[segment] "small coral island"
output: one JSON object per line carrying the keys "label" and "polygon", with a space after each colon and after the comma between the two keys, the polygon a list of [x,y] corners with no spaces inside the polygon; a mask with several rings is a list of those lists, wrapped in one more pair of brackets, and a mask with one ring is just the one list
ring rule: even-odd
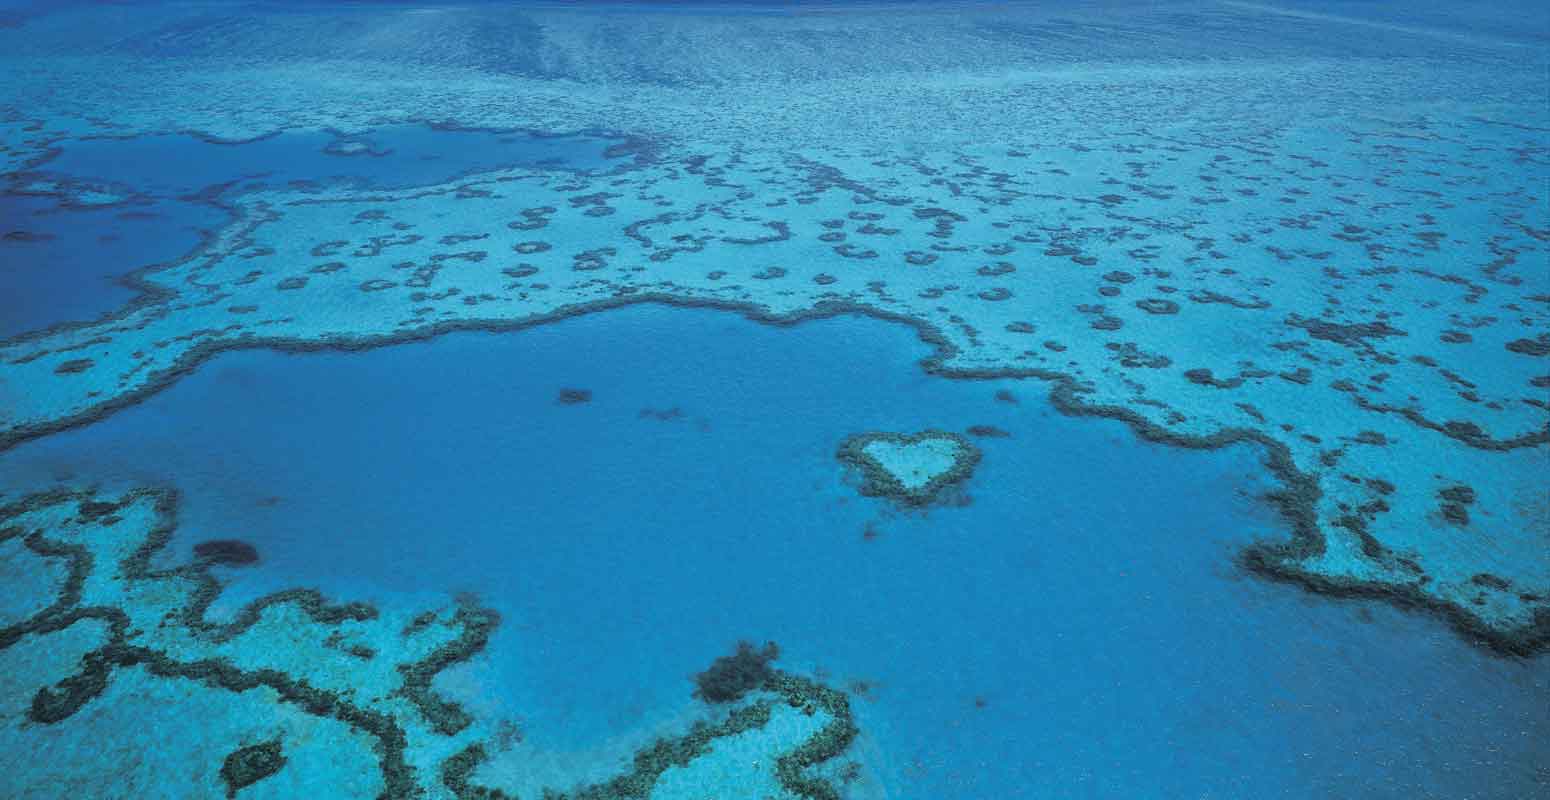
{"label": "small coral island", "polygon": [[928,505],[938,500],[943,491],[968,479],[982,456],[979,449],[966,438],[958,434],[936,430],[927,430],[912,435],[886,432],[868,432],[849,436],[841,443],[837,455],[841,461],[859,470],[863,480],[860,490],[863,495],[889,498],[902,505],[917,507]]}

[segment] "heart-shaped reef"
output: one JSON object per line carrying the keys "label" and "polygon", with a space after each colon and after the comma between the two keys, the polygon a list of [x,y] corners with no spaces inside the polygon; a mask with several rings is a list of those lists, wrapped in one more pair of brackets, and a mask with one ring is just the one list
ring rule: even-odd
{"label": "heart-shaped reef", "polygon": [[837,454],[839,459],[859,470],[863,478],[860,493],[869,496],[886,497],[907,506],[923,506],[934,502],[943,490],[969,478],[981,456],[979,448],[960,434],[936,430],[928,430],[913,434],[874,432],[855,434],[842,441]]}

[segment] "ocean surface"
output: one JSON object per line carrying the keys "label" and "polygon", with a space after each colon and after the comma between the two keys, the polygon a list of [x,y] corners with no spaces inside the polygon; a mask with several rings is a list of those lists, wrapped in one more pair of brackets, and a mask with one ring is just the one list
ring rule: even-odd
{"label": "ocean surface", "polygon": [[[184,133],[125,138],[87,139],[59,147],[29,173],[29,181],[0,197],[0,212],[14,235],[4,242],[5,269],[0,272],[0,336],[10,336],[111,313],[140,293],[123,282],[136,271],[178,260],[197,249],[213,231],[231,219],[219,205],[219,194],[275,186],[310,188],[338,185],[387,189],[442,183],[477,171],[522,165],[563,164],[566,169],[607,169],[607,141],[591,136],[540,137],[527,132],[438,129],[429,124],[406,124],[375,129],[364,135],[344,136],[328,131],[286,132],[248,142],[230,143]],[[102,203],[79,202],[78,192],[98,188],[110,194]],[[33,190],[33,183],[48,183],[48,190]]]}
{"label": "ocean surface", "polygon": [[[1267,491],[1257,453],[1246,447],[1199,454],[1141,442],[1119,423],[1066,418],[1050,410],[1041,384],[934,379],[913,363],[926,351],[909,330],[854,317],[773,329],[728,312],[647,306],[605,312],[512,334],[467,333],[361,354],[229,353],[152,400],[107,421],[19,447],[0,460],[6,486],[43,488],[88,476],[109,486],[176,485],[183,496],[174,560],[202,539],[241,537],[263,553],[260,567],[232,573],[231,604],[294,584],[378,602],[441,590],[475,591],[508,621],[476,679],[493,714],[516,718],[540,766],[556,752],[599,750],[681,712],[691,675],[739,638],[781,642],[784,660],[869,686],[857,708],[882,783],[909,797],[1037,796],[1041,785],[1068,796],[1533,797],[1550,709],[1524,700],[1550,690],[1545,667],[1493,660],[1429,621],[1379,605],[1334,601],[1246,577],[1232,566],[1235,547],[1287,532],[1259,495]],[[833,456],[834,442],[853,430],[995,425],[1009,435],[986,440],[969,505],[901,515],[854,496]],[[589,403],[558,403],[563,387],[591,390]]]}
{"label": "ocean surface", "polygon": [[[1075,6],[877,3],[578,6],[365,3],[53,5],[0,3],[0,132],[0,797],[164,797],[875,798],[1550,798],[1550,432],[1549,109],[1543,107],[1550,17],[1445,3],[1094,3]],[[1276,89],[1326,92],[1305,115],[1176,94],[1272,74]],[[1017,121],[978,93],[1060,92],[1087,85],[1064,120]],[[948,126],[931,134],[855,122],[848,102],[919,108]],[[1212,185],[1267,187],[1239,219]],[[1238,313],[1190,333],[1161,327],[1179,313]],[[1269,568],[1254,559],[1313,536],[1320,548]],[[958,443],[950,470],[921,455],[925,442]],[[1429,239],[1395,220],[1430,217],[1452,225]],[[997,159],[1023,148],[1040,161],[1025,174]],[[160,91],[120,76],[187,76]],[[1327,375],[1349,367],[1360,379],[1322,394]],[[1130,306],[1144,284],[1182,284]],[[912,96],[921,69],[945,82]],[[971,29],[986,51],[955,53]]]}

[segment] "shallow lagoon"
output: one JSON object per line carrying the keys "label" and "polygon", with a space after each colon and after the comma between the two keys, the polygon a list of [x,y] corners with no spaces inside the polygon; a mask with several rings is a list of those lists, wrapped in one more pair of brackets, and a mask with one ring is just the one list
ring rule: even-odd
{"label": "shallow lagoon", "polygon": [[212,206],[149,198],[130,207],[69,208],[53,197],[0,196],[0,236],[10,235],[0,245],[0,339],[45,328],[60,322],[90,320],[119,308],[139,293],[118,279],[141,266],[173,260],[191,251],[201,243],[200,231],[212,229],[226,221],[226,214]]}
{"label": "shallow lagoon", "polygon": [[[185,500],[172,554],[183,559],[199,539],[240,536],[259,548],[262,564],[236,573],[223,607],[285,585],[317,585],[333,596],[390,602],[471,589],[506,618],[482,661],[441,680],[449,692],[519,725],[524,744],[493,762],[488,774],[531,779],[608,768],[666,721],[693,712],[688,678],[740,637],[780,642],[787,667],[815,670],[856,693],[863,738],[852,754],[867,765],[857,796],[973,798],[991,796],[1529,797],[1542,786],[1550,710],[1531,700],[1550,691],[1550,661],[1505,661],[1474,649],[1437,622],[1375,604],[1333,601],[1248,577],[1232,564],[1234,549],[1257,538],[1285,536],[1285,525],[1257,496],[1270,487],[1251,448],[1193,453],[1139,442],[1121,423],[1057,415],[1037,382],[954,381],[928,376],[912,363],[928,351],[906,327],[849,317],[776,328],[720,312],[643,305],[507,334],[468,333],[356,354],[227,353],[144,404],[91,426],[32,442],[0,456],[0,482],[17,492],[55,482],[177,485]],[[986,455],[965,490],[973,502],[909,514],[860,496],[833,453],[844,436],[863,430],[963,429],[991,424],[1011,436],[975,440]],[[562,388],[591,390],[589,403],[559,403]]]}
{"label": "shallow lagoon", "polygon": [[[392,189],[444,182],[471,173],[512,166],[534,166],[578,170],[603,170],[627,163],[609,149],[623,140],[599,135],[536,135],[519,131],[466,130],[425,124],[401,124],[353,134],[322,131],[285,132],[248,142],[223,142],[191,134],[85,139],[67,143],[31,172],[13,177],[10,192],[0,190],[0,339],[66,322],[90,320],[120,308],[139,293],[120,279],[143,266],[173,262],[196,250],[210,233],[231,220],[222,203],[242,192],[269,186],[320,187],[346,182],[360,187]],[[102,206],[77,203],[74,194],[101,187],[117,193],[121,201]],[[62,184],[58,193],[34,194],[21,191],[37,180]]]}

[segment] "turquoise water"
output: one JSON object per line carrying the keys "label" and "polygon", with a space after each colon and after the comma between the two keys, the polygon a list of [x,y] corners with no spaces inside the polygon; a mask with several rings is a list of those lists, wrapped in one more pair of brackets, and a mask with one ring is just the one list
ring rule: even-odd
{"label": "turquoise water", "polygon": [[[914,366],[927,351],[907,328],[855,317],[770,328],[726,312],[648,306],[605,312],[512,334],[470,333],[360,354],[228,353],[154,399],[99,424],[23,446],[0,459],[6,485],[45,488],[58,478],[177,485],[185,497],[174,558],[202,539],[240,537],[260,549],[263,566],[233,574],[233,602],[292,584],[317,586],[334,596],[390,601],[396,593],[474,590],[508,620],[479,679],[497,713],[517,716],[533,751],[594,749],[684,705],[693,673],[739,638],[779,641],[791,663],[821,668],[842,684],[871,683],[858,709],[886,796],[972,798],[989,796],[1532,797],[1540,784],[1550,708],[1524,699],[1550,691],[1547,664],[1495,660],[1426,620],[1382,606],[1322,599],[1236,571],[1235,548],[1289,531],[1259,495],[1268,489],[1252,447],[1197,454],[1138,441],[1121,423],[1063,417],[1048,408],[1040,382],[942,380]],[[978,440],[986,454],[963,506],[908,515],[854,495],[832,452],[849,431],[996,425],[1011,436]],[[558,403],[563,387],[590,389],[590,403]]]}
{"label": "turquoise water", "polygon": [[[1353,798],[1523,800],[1550,795],[1550,200],[1550,14],[1533,4],[1287,2],[871,3],[37,3],[0,0],[0,797],[332,797],[622,800],[981,800],[985,798]],[[912,497],[902,470],[848,448],[860,433],[895,445],[944,488]],[[944,466],[905,445],[946,437],[979,454]],[[753,676],[724,702],[707,689],[728,663]],[[779,645],[773,662],[723,661],[743,643]]]}
{"label": "turquoise water", "polygon": [[[14,175],[10,193],[0,192],[0,337],[12,336],[63,322],[86,320],[114,311],[140,293],[119,280],[137,268],[174,262],[195,251],[208,235],[231,220],[223,205],[242,192],[273,186],[316,188],[342,184],[382,189],[434,184],[485,170],[517,166],[555,166],[572,170],[603,170],[628,163],[626,158],[609,157],[608,148],[620,140],[591,135],[537,136],[527,132],[466,130],[408,123],[376,129],[360,136],[329,132],[287,132],[249,142],[227,143],[187,134],[87,139],[65,145],[32,170]],[[123,199],[103,207],[75,204],[71,187],[115,187]],[[35,180],[63,181],[68,188],[58,194],[40,195],[23,192]],[[355,144],[359,150],[340,150],[342,143]]]}

